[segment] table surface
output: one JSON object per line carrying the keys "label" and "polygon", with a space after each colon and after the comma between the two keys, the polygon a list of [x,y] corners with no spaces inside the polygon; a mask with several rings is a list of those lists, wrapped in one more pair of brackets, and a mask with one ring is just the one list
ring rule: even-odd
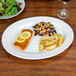
{"label": "table surface", "polygon": [[[76,37],[76,0],[72,0],[68,2],[67,8],[70,12],[70,18],[65,20],[62,20],[66,22],[71,26],[74,31],[74,36],[75,34],[74,40],[71,46],[66,50],[62,53],[54,57],[46,59],[40,60],[25,60],[17,58],[13,56],[6,52],[2,46],[1,41],[0,44],[0,76],[76,76],[76,39],[75,41]],[[1,39],[2,34],[7,27],[11,24],[21,19],[22,19],[35,16],[47,16],[59,18],[57,16],[57,11],[63,7],[62,1],[60,0],[50,0],[52,1],[44,0],[26,0],[26,6],[23,12],[19,15],[13,18],[5,20],[0,20],[0,41]]]}

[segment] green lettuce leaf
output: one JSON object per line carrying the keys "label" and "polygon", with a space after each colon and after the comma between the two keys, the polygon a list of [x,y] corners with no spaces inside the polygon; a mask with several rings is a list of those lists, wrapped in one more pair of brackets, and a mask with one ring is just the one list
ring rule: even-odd
{"label": "green lettuce leaf", "polygon": [[1,16],[9,16],[9,14],[4,14]]}
{"label": "green lettuce leaf", "polygon": [[12,5],[16,6],[17,4],[16,0],[6,0],[6,4],[11,5]]}
{"label": "green lettuce leaf", "polygon": [[1,1],[4,5],[5,4],[5,0],[0,0],[0,3]]}
{"label": "green lettuce leaf", "polygon": [[7,12],[5,13],[9,13],[12,7],[13,6],[8,6],[5,11]]}
{"label": "green lettuce leaf", "polygon": [[3,7],[0,7],[0,13],[2,13],[4,11]]}
{"label": "green lettuce leaf", "polygon": [[0,7],[3,6],[3,5],[0,1]]}
{"label": "green lettuce leaf", "polygon": [[11,11],[9,13],[10,15],[14,15],[18,13],[18,12],[16,7],[12,7]]}

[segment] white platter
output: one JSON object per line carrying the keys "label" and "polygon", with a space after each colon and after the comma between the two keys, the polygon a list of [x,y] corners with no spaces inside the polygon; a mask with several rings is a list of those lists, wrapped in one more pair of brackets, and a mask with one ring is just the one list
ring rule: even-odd
{"label": "white platter", "polygon": [[22,3],[21,7],[20,5],[21,9],[17,14],[10,16],[0,16],[0,19],[7,19],[12,18],[18,15],[24,10],[25,6],[25,1],[23,0],[15,0],[18,2]]}
{"label": "white platter", "polygon": [[[61,53],[68,48],[71,44],[73,40],[74,36],[73,30],[71,28],[68,24],[63,21],[56,18],[43,16],[38,16],[40,17],[33,17],[25,19],[23,19],[14,23],[7,28],[4,32],[2,36],[2,44],[6,51],[12,55],[23,59],[30,59],[32,60],[43,59],[47,58],[52,57]],[[56,28],[57,33],[59,33],[63,35],[65,39],[63,44],[62,46],[55,49],[51,51],[48,51],[44,50],[43,52],[39,52],[38,44],[40,39],[42,38],[39,36],[32,36],[32,38],[26,50],[23,51],[18,49],[16,47],[15,48],[13,44],[14,44],[16,38],[20,33],[23,29],[29,29],[33,30],[32,26],[33,26],[38,23],[43,21],[46,22],[51,22]]]}

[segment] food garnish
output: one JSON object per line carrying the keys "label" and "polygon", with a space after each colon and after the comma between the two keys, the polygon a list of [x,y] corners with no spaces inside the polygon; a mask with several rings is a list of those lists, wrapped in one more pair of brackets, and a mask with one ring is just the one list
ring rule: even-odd
{"label": "food garnish", "polygon": [[31,35],[32,34],[28,31],[22,33],[21,32],[20,37],[24,39],[28,39]]}
{"label": "food garnish", "polygon": [[25,41],[24,39],[19,36],[18,36],[16,40],[16,42],[21,43]]}

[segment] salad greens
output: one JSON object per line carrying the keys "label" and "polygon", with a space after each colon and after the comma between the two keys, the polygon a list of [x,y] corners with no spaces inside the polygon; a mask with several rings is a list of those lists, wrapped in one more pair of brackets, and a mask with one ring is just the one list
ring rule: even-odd
{"label": "salad greens", "polygon": [[17,0],[0,0],[0,16],[4,16],[15,15],[16,14],[21,10],[20,5],[21,5],[23,4],[15,1]]}
{"label": "salad greens", "polygon": [[0,8],[0,13],[4,11],[3,7]]}
{"label": "salad greens", "polygon": [[17,4],[16,0],[6,0],[6,4],[11,5],[12,5],[16,6]]}

